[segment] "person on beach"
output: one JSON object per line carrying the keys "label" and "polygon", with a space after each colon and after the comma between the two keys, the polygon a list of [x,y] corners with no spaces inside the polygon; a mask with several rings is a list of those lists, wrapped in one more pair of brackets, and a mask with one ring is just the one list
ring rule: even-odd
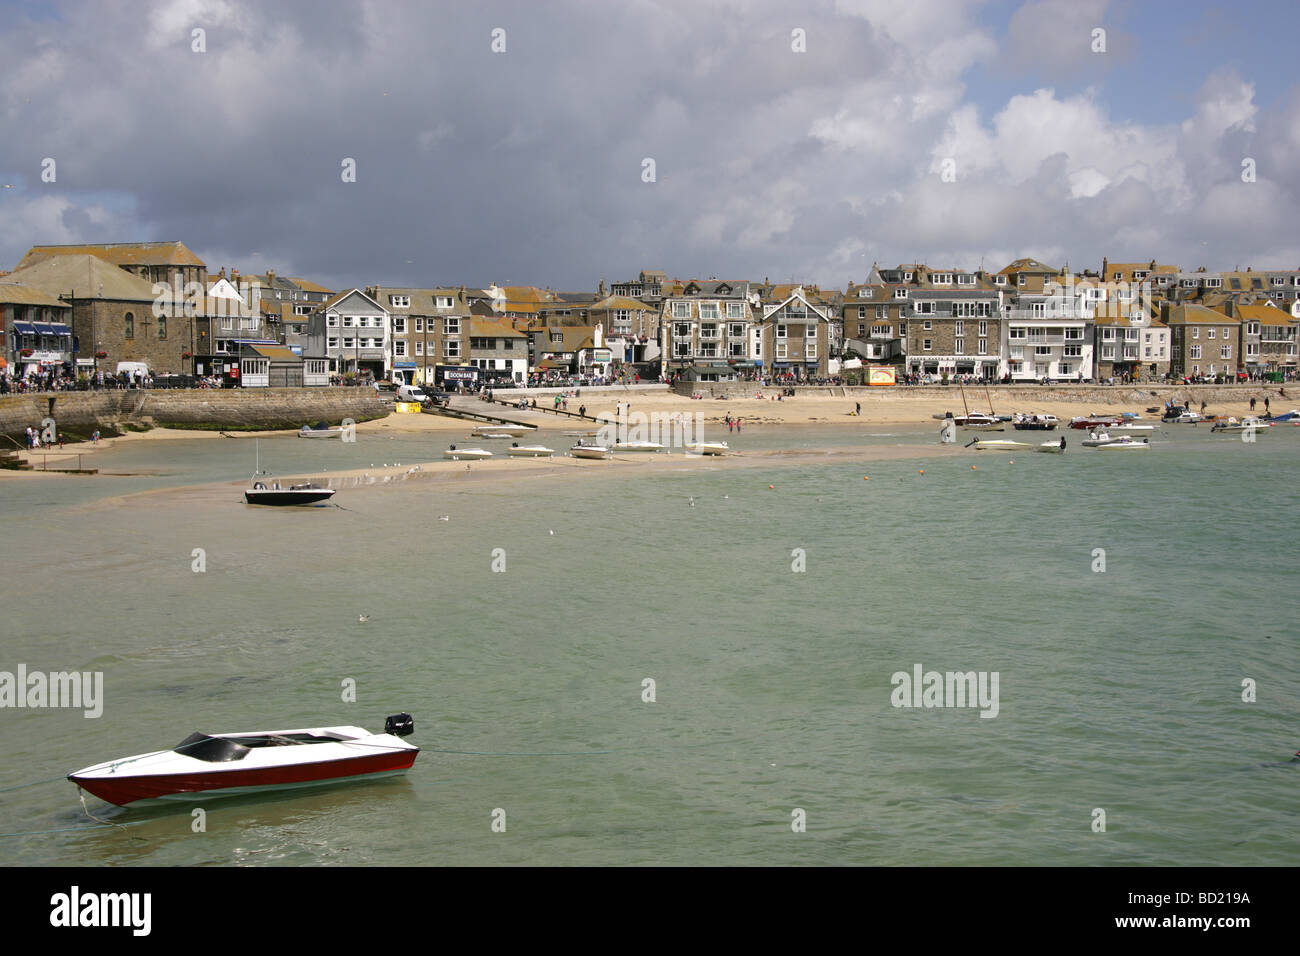
{"label": "person on beach", "polygon": [[860,416],[861,410],[861,403],[857,401],[855,410],[857,416]]}
{"label": "person on beach", "polygon": [[1265,410],[1266,414],[1270,414],[1270,400],[1267,396],[1264,401]]}
{"label": "person on beach", "polygon": [[1256,398],[1252,397],[1250,400],[1250,409],[1253,413],[1256,408]]}
{"label": "person on beach", "polygon": [[739,432],[741,428],[741,421],[738,417],[735,421],[735,427],[737,432]]}

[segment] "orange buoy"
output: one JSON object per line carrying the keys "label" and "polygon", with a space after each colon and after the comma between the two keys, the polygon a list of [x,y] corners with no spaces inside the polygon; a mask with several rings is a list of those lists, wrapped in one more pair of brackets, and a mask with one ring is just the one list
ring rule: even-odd
{"label": "orange buoy", "polygon": [[977,470],[977,466],[973,465],[971,466],[972,470]]}
{"label": "orange buoy", "polygon": [[774,485],[769,484],[769,488],[770,490],[774,490]]}
{"label": "orange buoy", "polygon": [[869,476],[864,476],[863,481],[869,480]]}
{"label": "orange buoy", "polygon": [[922,475],[924,474],[924,469],[919,469],[918,473]]}

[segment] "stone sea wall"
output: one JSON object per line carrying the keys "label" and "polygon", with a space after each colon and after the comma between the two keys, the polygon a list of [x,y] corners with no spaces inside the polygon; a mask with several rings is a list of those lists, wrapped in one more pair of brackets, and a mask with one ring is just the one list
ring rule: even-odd
{"label": "stone sea wall", "polygon": [[[1253,383],[1245,385],[1167,385],[1149,384],[1106,386],[1094,385],[1055,385],[991,386],[986,393],[983,386],[965,386],[966,399],[972,410],[986,411],[989,397],[998,413],[1011,413],[1018,405],[1030,403],[1036,406],[1056,402],[1085,403],[1101,407],[1109,405],[1153,407],[1172,399],[1180,403],[1186,400],[1198,407],[1200,402],[1248,402],[1250,397],[1270,397],[1275,414],[1300,405],[1300,384]],[[948,401],[961,410],[961,392],[956,385],[932,386],[797,386],[796,397],[843,399],[862,403],[902,400]],[[752,396],[761,391],[766,396],[779,393],[779,389],[738,382],[734,383],[677,383],[674,391],[685,396],[700,392],[706,399],[719,398],[735,399]]]}
{"label": "stone sea wall", "polygon": [[22,440],[27,426],[38,427],[44,418],[55,418],[59,431],[70,437],[83,437],[97,428],[107,432],[147,426],[187,428],[288,429],[323,420],[333,425],[348,417],[358,422],[385,416],[389,411],[373,389],[354,387],[315,388],[114,390],[97,392],[66,392],[0,396],[0,434]]}

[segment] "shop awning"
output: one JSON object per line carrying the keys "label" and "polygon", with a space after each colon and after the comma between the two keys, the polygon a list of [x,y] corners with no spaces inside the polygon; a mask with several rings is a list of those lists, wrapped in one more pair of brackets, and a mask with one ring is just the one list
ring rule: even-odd
{"label": "shop awning", "polygon": [[36,327],[31,323],[25,322],[13,322],[11,326],[12,330],[18,334],[23,335],[37,335]]}

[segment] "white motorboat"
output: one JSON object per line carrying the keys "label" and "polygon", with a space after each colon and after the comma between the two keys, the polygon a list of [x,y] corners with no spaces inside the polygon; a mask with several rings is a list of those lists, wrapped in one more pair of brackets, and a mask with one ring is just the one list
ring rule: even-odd
{"label": "white motorboat", "polygon": [[554,454],[554,450],[540,445],[521,446],[515,443],[507,450],[507,455],[511,457],[550,457]]}
{"label": "white motorboat", "polygon": [[470,433],[474,437],[485,438],[520,437],[536,430],[537,429],[524,426],[494,425],[485,425],[475,429]]}
{"label": "white motorboat", "polygon": [[1060,422],[1057,416],[1049,414],[1016,414],[1012,420],[1013,428],[1017,430],[1026,430],[1049,431],[1054,430],[1059,426]]}
{"label": "white motorboat", "polygon": [[319,439],[322,438],[340,438],[342,434],[342,430],[341,426],[329,427],[320,422],[317,426],[309,426],[305,425],[298,431],[298,437]]}
{"label": "white motorboat", "polygon": [[659,443],[647,441],[631,441],[627,442],[616,442],[613,449],[618,452],[655,453],[663,450],[665,446]]}
{"label": "white motorboat", "polygon": [[1211,428],[1211,433],[1252,433],[1259,434],[1267,431],[1272,427],[1272,423],[1256,417],[1248,417],[1238,421],[1234,416],[1222,421],[1216,421]]}
{"label": "white motorboat", "polygon": [[967,447],[973,446],[976,450],[1007,451],[1030,450],[1033,446],[1026,443],[1004,439],[974,439]]}
{"label": "white motorboat", "polygon": [[1109,444],[1116,443],[1127,440],[1124,436],[1120,436],[1112,437],[1109,432],[1104,430],[1090,432],[1088,437],[1081,442],[1082,446],[1087,447],[1102,447]]}
{"label": "white motorboat", "polygon": [[1138,424],[1125,423],[1117,425],[1108,426],[1108,432],[1115,432],[1135,434],[1149,434],[1154,432],[1156,426],[1148,424]]}
{"label": "white motorboat", "polygon": [[451,460],[482,460],[494,457],[491,452],[481,448],[458,448],[453,445],[443,452],[443,458]]}
{"label": "white motorboat", "polygon": [[961,429],[969,431],[996,432],[1005,432],[1005,423],[999,420],[976,415],[971,415],[957,420]]}
{"label": "white motorboat", "polygon": [[346,782],[403,772],[411,767],[420,749],[400,739],[414,731],[413,721],[408,713],[387,717],[384,734],[374,734],[353,725],[212,735],[193,733],[171,750],[151,752],[96,764],[68,775],[69,781],[103,800],[121,806],[140,801],[175,800],[186,801]]}
{"label": "white motorboat", "polygon": [[612,453],[612,448],[605,446],[592,444],[592,445],[579,443],[570,448],[569,453],[573,457],[587,459],[607,459],[611,457]]}
{"label": "white motorboat", "polygon": [[1039,444],[1035,449],[1036,452],[1059,454],[1063,454],[1066,449],[1066,440],[1062,438],[1058,440],[1046,441]]}
{"label": "white motorboat", "polygon": [[698,454],[718,456],[728,454],[730,450],[727,442],[720,442],[694,441],[685,443],[683,447],[686,451]]}
{"label": "white motorboat", "polygon": [[1130,437],[1122,437],[1097,446],[1098,450],[1131,449],[1150,449],[1149,439],[1144,438],[1140,441]]}
{"label": "white motorboat", "polygon": [[487,432],[475,432],[470,436],[484,440],[510,440],[518,436],[509,433]]}

